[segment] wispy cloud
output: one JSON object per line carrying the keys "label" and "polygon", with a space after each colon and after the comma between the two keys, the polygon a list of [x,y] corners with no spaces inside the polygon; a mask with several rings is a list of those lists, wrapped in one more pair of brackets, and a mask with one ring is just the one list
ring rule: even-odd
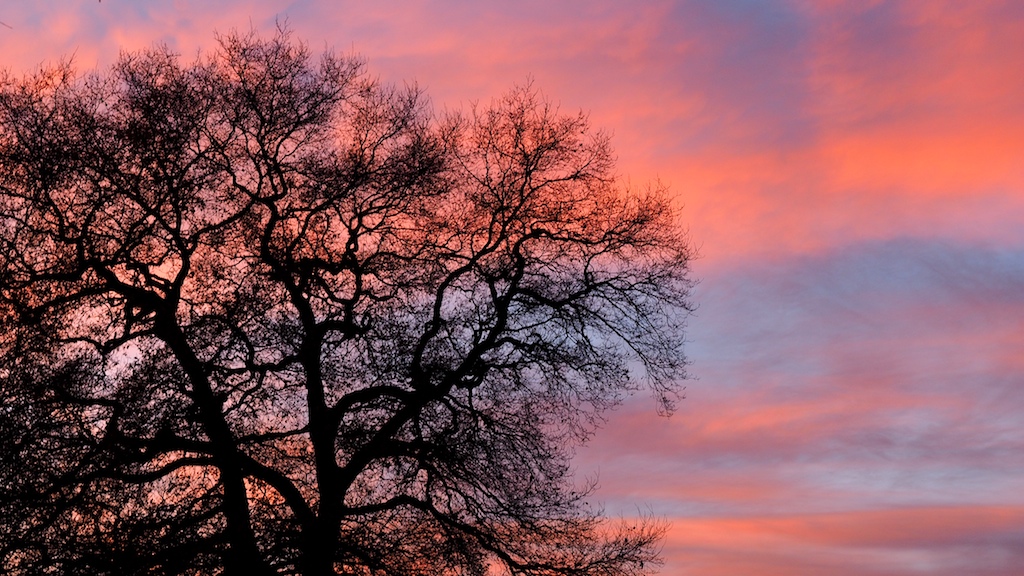
{"label": "wispy cloud", "polygon": [[907,508],[818,515],[768,516],[738,519],[728,518],[675,519],[675,531],[666,548],[678,561],[673,567],[678,573],[711,576],[743,574],[771,575],[908,576],[916,574],[1010,576],[1017,573],[1024,558],[1024,542],[1019,535],[1020,526],[1024,523],[1024,507],[946,507],[942,508]]}

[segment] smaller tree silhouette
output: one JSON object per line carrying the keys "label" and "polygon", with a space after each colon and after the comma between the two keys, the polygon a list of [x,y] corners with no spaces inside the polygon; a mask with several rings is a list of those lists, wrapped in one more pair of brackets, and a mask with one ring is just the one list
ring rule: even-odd
{"label": "smaller tree silhouette", "polygon": [[327,54],[316,61],[283,31],[271,39],[235,34],[222,37],[216,54],[185,66],[165,48],[124,55],[109,73],[77,76],[68,64],[0,82],[0,453],[0,565],[6,574],[113,574],[618,575],[642,573],[657,556],[658,525],[615,526],[584,502],[592,487],[575,483],[569,465],[572,448],[590,436],[606,410],[645,384],[668,409],[685,366],[681,350],[687,311],[689,251],[661,189],[635,193],[616,184],[607,136],[591,131],[583,115],[561,115],[530,87],[514,89],[490,106],[434,117],[416,89],[397,90],[368,79],[359,60]]}

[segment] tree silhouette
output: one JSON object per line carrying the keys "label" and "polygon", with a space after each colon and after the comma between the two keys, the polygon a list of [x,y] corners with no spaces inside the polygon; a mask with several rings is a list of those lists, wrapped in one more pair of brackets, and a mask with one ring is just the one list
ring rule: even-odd
{"label": "tree silhouette", "polygon": [[640,575],[657,557],[658,523],[620,525],[607,521],[586,500],[593,486],[573,478],[571,453],[628,391],[647,386],[668,410],[685,367],[681,351],[689,291],[688,248],[662,190],[630,191],[616,183],[607,136],[591,131],[584,115],[562,115],[527,85],[469,113],[432,114],[417,89],[394,89],[367,78],[360,60],[328,54],[317,59],[284,31],[270,38],[235,33],[219,38],[219,51],[187,65],[165,48],[123,55],[108,73],[79,76],[65,63],[22,78],[3,77],[0,91],[0,347],[2,467],[0,478],[0,570],[8,574],[111,574]]}

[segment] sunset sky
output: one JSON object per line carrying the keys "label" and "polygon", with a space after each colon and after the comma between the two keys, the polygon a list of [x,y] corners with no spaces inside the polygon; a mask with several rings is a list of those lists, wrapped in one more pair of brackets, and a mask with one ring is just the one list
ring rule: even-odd
{"label": "sunset sky", "polygon": [[1024,2],[976,0],[780,0],[624,1],[620,0],[420,1],[37,0],[4,3],[0,15],[0,64],[18,74],[70,54],[82,70],[111,64],[119,52],[164,43],[188,57],[215,45],[215,33],[238,29],[271,32],[280,20],[309,45],[365,56],[371,72],[387,82],[419,84],[438,111],[488,99],[529,80],[565,111],[587,110],[594,126],[611,132],[623,181],[638,185],[657,180],[670,187],[700,258],[694,264],[698,310],[689,327],[692,376],[678,410],[671,418],[658,417],[653,399],[640,394],[616,412],[578,459],[579,474],[600,477],[599,498],[611,516],[651,513],[672,523],[664,545],[665,575],[1018,575],[1024,563]]}

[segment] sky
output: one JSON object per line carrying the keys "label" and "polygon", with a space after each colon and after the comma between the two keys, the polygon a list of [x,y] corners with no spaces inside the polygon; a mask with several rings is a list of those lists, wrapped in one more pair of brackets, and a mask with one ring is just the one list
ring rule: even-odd
{"label": "sky", "polygon": [[1010,0],[727,0],[622,2],[617,0],[477,0],[365,2],[326,0],[36,1],[4,4],[0,12],[0,65],[18,73],[71,54],[81,68],[109,65],[119,52],[164,43],[187,56],[214,46],[214,33],[249,28],[269,32],[281,20],[312,47],[361,54],[384,82],[419,84],[438,110],[487,100],[529,80],[566,111],[588,111],[593,125],[611,133],[623,182],[669,185],[700,258],[694,262],[696,314],[689,324],[691,371],[684,400],[671,418],[659,417],[652,399],[641,394],[626,403],[577,457],[577,471],[600,478],[599,498],[610,515],[653,514],[671,524],[663,548],[665,575],[1018,575],[1024,557],[1024,4]]}

